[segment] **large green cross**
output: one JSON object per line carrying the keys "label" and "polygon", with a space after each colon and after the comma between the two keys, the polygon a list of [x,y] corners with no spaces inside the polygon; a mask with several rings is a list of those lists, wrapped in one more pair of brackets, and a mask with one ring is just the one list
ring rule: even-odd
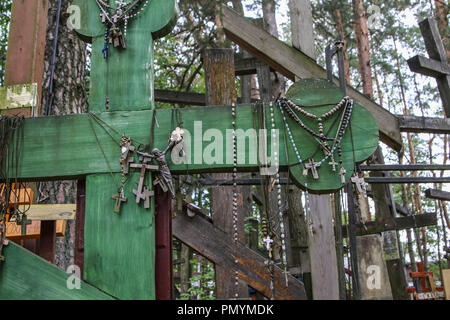
{"label": "large green cross", "polygon": [[[110,174],[110,165],[116,180],[120,180],[120,159],[121,151],[108,134],[117,135],[113,130],[107,133],[94,123],[94,127],[97,137],[93,134],[91,118],[87,114],[29,119],[25,120],[23,152],[18,165],[19,179],[26,180],[86,179],[85,262],[84,277],[87,282],[113,296],[122,299],[155,299],[155,245],[154,202],[149,211],[132,201],[122,204],[121,215],[114,214],[114,202],[110,197],[118,191]],[[92,56],[90,111],[109,126],[137,141],[148,142],[153,114],[153,39],[168,33],[176,15],[176,0],[151,0],[145,12],[137,20],[130,22],[127,38],[127,49],[111,49],[109,60],[104,61],[102,52],[104,30],[95,1],[77,0],[73,3],[81,8],[82,27],[78,32],[93,43]],[[233,168],[231,139],[226,139],[231,133],[233,119],[229,106],[173,110],[161,109],[156,112],[157,123],[154,127],[154,147],[164,150],[167,145],[168,136],[181,120],[185,132],[190,133],[191,139],[187,139],[185,148],[190,162],[174,164],[168,156],[169,166],[173,174],[190,174],[204,172],[231,172]],[[355,161],[359,162],[368,158],[378,146],[378,126],[369,112],[357,104],[352,115],[352,134],[347,133],[342,141],[344,165],[347,171],[346,180],[350,179]],[[281,170],[290,169],[294,181],[301,187],[307,182],[310,190],[314,192],[329,192],[343,187],[340,177],[332,171],[331,166],[319,167],[320,180],[314,180],[311,175],[303,176],[303,168],[297,164],[296,155],[284,129],[284,124],[280,111],[275,107],[275,122],[280,134],[278,155]],[[261,146],[261,139],[252,133],[265,111],[265,127],[271,128],[270,108],[265,104],[265,109],[252,105],[239,105],[237,109],[236,127],[246,134],[238,135],[239,171],[258,171],[261,165],[253,160],[254,146]],[[310,112],[318,115],[332,108],[343,96],[339,89],[323,79],[298,82],[288,94],[294,102],[304,105],[330,104],[327,106],[310,108]],[[316,142],[303,130],[297,127],[293,120],[288,119],[296,143],[304,160],[312,158],[320,160]],[[130,180],[125,187],[125,198],[134,199],[132,192],[139,180],[139,172],[130,171]],[[269,155],[275,151],[270,148],[272,132],[264,132],[269,145]],[[106,95],[109,99],[109,110],[105,108]],[[305,124],[315,127],[311,121],[305,120]],[[0,280],[0,294],[4,284]],[[329,124],[325,124],[325,131],[329,130]]]}

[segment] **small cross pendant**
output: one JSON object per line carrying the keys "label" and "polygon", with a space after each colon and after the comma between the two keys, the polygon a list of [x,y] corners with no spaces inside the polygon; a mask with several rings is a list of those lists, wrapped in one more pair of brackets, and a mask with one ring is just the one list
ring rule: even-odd
{"label": "small cross pendant", "polygon": [[123,190],[122,190],[118,193],[113,195],[112,198],[113,199],[115,200],[114,212],[116,213],[120,213],[120,210],[122,202],[127,202],[127,198],[124,195]]}
{"label": "small cross pendant", "polygon": [[268,236],[261,241],[263,242],[265,246],[267,251],[270,251],[271,250],[271,246],[273,242],[273,240]]}
{"label": "small cross pendant", "polygon": [[336,172],[337,171],[336,166],[337,168],[338,163],[332,158],[331,162],[329,162],[329,165],[333,167],[332,168],[333,172]]}
{"label": "small cross pendant", "polygon": [[312,158],[310,158],[308,163],[305,166],[305,168],[303,174],[305,176],[309,175],[308,174],[309,170],[311,170],[314,179],[317,180],[319,179],[319,175],[317,169],[318,168],[320,167],[320,163],[316,163]]}
{"label": "small cross pendant", "polygon": [[21,226],[21,234],[22,236],[26,236],[27,226],[32,224],[32,221],[26,218],[28,217],[24,213],[20,219],[16,221],[16,224]]}

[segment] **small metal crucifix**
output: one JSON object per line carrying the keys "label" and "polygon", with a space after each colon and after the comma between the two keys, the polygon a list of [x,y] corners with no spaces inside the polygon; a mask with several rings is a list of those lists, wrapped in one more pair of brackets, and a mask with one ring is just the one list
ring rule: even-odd
{"label": "small metal crucifix", "polygon": [[127,202],[127,198],[124,195],[123,188],[122,190],[118,190],[120,191],[116,194],[112,195],[112,199],[116,200],[115,201],[114,212],[116,213],[120,213],[120,209],[122,202]]}
{"label": "small metal crucifix", "polygon": [[317,169],[318,168],[322,165],[319,163],[314,162],[314,159],[310,158],[308,163],[306,165],[305,163],[305,168],[302,175],[307,176],[309,171],[310,169],[312,173],[314,179],[317,180],[319,179],[319,175]]}

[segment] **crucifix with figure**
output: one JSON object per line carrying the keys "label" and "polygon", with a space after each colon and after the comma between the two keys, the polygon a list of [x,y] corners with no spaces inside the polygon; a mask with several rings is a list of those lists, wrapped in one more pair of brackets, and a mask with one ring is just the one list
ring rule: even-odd
{"label": "crucifix with figure", "polygon": [[[330,152],[324,153],[317,139],[324,139],[324,134],[314,137],[304,128],[315,128],[315,119],[304,119],[300,128],[296,119],[287,117],[288,108],[280,103],[274,108],[266,104],[234,106],[231,113],[231,106],[207,107],[178,110],[154,109],[153,41],[169,33],[176,20],[177,9],[175,0],[121,1],[93,1],[77,0],[72,3],[81,9],[81,28],[76,31],[83,39],[92,43],[91,87],[88,114],[26,119],[23,129],[23,151],[17,165],[18,179],[25,181],[35,181],[65,179],[86,179],[85,254],[83,280],[107,294],[118,299],[154,299],[156,282],[161,280],[155,278],[155,200],[153,194],[153,172],[159,172],[158,181],[165,182],[167,192],[171,194],[170,174],[186,174],[242,171],[258,172],[263,164],[251,161],[251,151],[254,146],[271,151],[280,170],[289,171],[295,184],[314,193],[328,193],[342,188],[351,179],[355,163],[364,161],[377,149],[379,139],[377,123],[368,111],[359,105],[337,109],[344,97],[339,88],[322,79],[298,81],[286,95],[292,103],[306,110],[316,118],[326,114],[329,121],[323,120],[322,130],[327,136],[336,137],[330,145]],[[111,13],[128,3],[137,3],[143,8],[134,18],[127,21],[127,31],[120,29],[127,46],[109,46],[108,29],[102,21],[107,18],[98,3],[108,4]],[[185,144],[185,161],[178,163],[173,160],[167,148],[171,134],[179,131],[192,136]],[[238,149],[234,159],[245,159],[243,163],[230,161],[233,141],[226,139],[234,128],[246,132],[264,129],[265,138],[236,136],[238,143],[243,141],[244,150]],[[130,155],[139,151],[142,158],[152,155],[158,167],[153,167],[144,160],[138,165]],[[208,140],[202,132],[212,128],[220,139]],[[279,130],[280,143],[273,142],[270,128]],[[340,148],[339,156],[342,175],[336,172],[337,144]],[[130,143],[123,145],[116,143],[124,135],[130,138]],[[302,175],[305,168],[312,169],[313,175]],[[14,247],[8,247],[5,252],[7,259]],[[120,193],[115,182],[123,183]],[[13,269],[4,269],[4,278]],[[344,130],[349,123],[351,118],[351,131]],[[0,289],[8,284],[0,281]],[[269,146],[263,146],[264,141],[270,141]],[[127,180],[122,178],[127,171]],[[174,118],[181,119],[176,124]],[[149,148],[138,149],[143,145]],[[165,201],[171,201],[170,195]]]}

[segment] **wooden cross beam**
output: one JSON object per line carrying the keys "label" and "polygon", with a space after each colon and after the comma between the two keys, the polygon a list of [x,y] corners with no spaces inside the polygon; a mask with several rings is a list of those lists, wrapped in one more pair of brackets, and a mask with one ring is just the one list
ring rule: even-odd
{"label": "wooden cross beam", "polygon": [[438,28],[434,18],[428,18],[420,23],[420,29],[425,42],[425,46],[429,56],[429,59],[422,56],[416,56],[408,60],[408,64],[411,70],[411,71],[436,78],[443,103],[444,108],[446,115],[450,115],[450,68],[447,62],[447,57],[445,48],[440,37]]}
{"label": "wooden cross beam", "polygon": [[[405,217],[395,218],[389,217],[385,218],[375,221],[367,222],[364,224],[356,224],[356,232],[357,236],[361,236],[380,233],[387,231],[396,230],[400,230],[423,227],[435,225],[437,224],[437,217],[435,213],[429,214],[414,215]],[[342,231],[343,229],[344,238],[347,234],[347,226],[343,226]]]}
{"label": "wooden cross beam", "polygon": [[405,116],[399,116],[398,117],[400,129],[401,132],[422,133],[446,134],[450,134],[450,119],[446,118],[433,118],[427,117]]}
{"label": "wooden cross beam", "polygon": [[0,295],[3,299],[20,300],[26,299],[33,300],[112,300],[113,298],[89,284],[80,280],[80,289],[75,289],[71,290],[67,287],[67,283],[75,284],[77,280],[68,281],[69,275],[64,271],[22,248],[14,243],[10,242],[8,246],[4,248],[4,252],[7,259],[0,267]]}
{"label": "wooden cross beam", "polygon": [[[213,225],[206,216],[197,211],[194,217],[190,218],[184,213],[179,213],[173,220],[172,224],[174,236],[188,246],[192,248],[211,261],[225,268],[234,268],[236,263],[234,261],[237,257],[238,263],[239,278],[247,284],[267,297],[271,297],[270,282],[270,274],[264,263],[266,258],[240,243],[236,246],[232,243],[224,232]],[[274,288],[275,286],[275,298],[285,300],[306,300],[306,295],[303,284],[291,275],[288,275],[288,287],[286,288],[284,271],[278,267],[275,267]]]}
{"label": "wooden cross beam", "polygon": [[427,198],[445,201],[450,201],[450,192],[446,192],[441,190],[431,189],[429,189],[425,191],[425,194]]}

